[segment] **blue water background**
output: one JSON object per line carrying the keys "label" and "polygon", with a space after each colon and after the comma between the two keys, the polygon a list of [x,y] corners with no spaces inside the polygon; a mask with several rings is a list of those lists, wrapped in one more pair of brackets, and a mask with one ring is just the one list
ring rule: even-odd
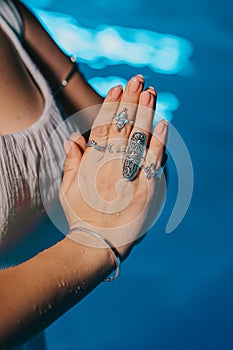
{"label": "blue water background", "polygon": [[[186,39],[193,51],[190,57],[191,64],[177,71],[159,72],[146,65],[142,66],[119,61],[107,62],[103,68],[93,65],[93,56],[89,61],[81,60],[80,66],[88,80],[106,76],[120,77],[125,81],[135,73],[145,74],[147,85],[154,85],[159,93],[168,92],[179,101],[172,113],[174,126],[178,129],[188,148],[192,159],[195,178],[193,198],[189,209],[183,221],[173,233],[168,235],[164,233],[167,222],[174,204],[177,192],[177,174],[173,160],[169,160],[169,182],[167,202],[163,214],[154,228],[123,265],[119,279],[111,284],[102,284],[85,299],[46,330],[48,349],[111,350],[120,349],[173,350],[220,349],[229,350],[233,348],[233,272],[232,187],[233,172],[232,159],[232,135],[233,120],[232,116],[233,48],[233,3],[227,0],[223,2],[202,0],[181,1],[115,0],[109,1],[45,0],[31,2],[41,9],[48,11],[57,11],[73,16],[83,28],[96,29],[99,25],[120,27],[121,32],[126,28],[155,31],[156,33],[169,34]],[[165,96],[164,100],[169,104],[171,100]]]}

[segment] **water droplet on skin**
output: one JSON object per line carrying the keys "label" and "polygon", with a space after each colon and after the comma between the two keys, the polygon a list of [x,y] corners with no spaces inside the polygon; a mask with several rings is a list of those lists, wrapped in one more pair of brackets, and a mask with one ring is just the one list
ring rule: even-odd
{"label": "water droplet on skin", "polygon": [[43,313],[43,310],[40,310],[39,313],[41,315],[43,315],[44,311]]}
{"label": "water droplet on skin", "polygon": [[17,321],[17,325],[21,324],[21,320],[18,319]]}
{"label": "water droplet on skin", "polygon": [[75,290],[75,294],[78,294],[80,292],[81,288],[81,286],[77,286],[77,289]]}
{"label": "water droplet on skin", "polygon": [[52,306],[51,304],[48,304],[48,308],[49,310],[53,307]]}
{"label": "water droplet on skin", "polygon": [[33,305],[33,309],[35,312],[38,308],[38,307],[35,303],[35,305]]}
{"label": "water droplet on skin", "polygon": [[82,254],[86,251],[84,249],[80,249],[80,251]]}
{"label": "water droplet on skin", "polygon": [[59,285],[60,288],[62,288],[66,286],[66,282],[64,281],[60,281],[58,285]]}

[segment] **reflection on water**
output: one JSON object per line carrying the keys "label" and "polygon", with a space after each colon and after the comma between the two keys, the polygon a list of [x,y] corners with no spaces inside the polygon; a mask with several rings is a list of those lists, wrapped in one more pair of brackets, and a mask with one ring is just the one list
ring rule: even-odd
{"label": "reflection on water", "polygon": [[[147,67],[153,72],[164,74],[175,74],[186,75],[192,73],[192,63],[190,59],[192,52],[192,46],[190,42],[180,37],[169,34],[163,34],[153,31],[142,29],[134,29],[117,26],[112,27],[104,25],[99,26],[94,29],[84,27],[80,25],[75,18],[66,14],[42,10],[38,8],[33,8],[34,12],[41,18],[44,24],[50,32],[56,42],[68,53],[72,53],[78,57],[78,61],[88,64],[88,66],[94,69],[103,69],[109,66],[122,64],[135,67],[143,68]],[[171,121],[173,112],[178,108],[179,104],[177,97],[169,92],[160,92],[159,94],[155,121],[165,118]],[[100,94],[105,95],[109,88],[117,84],[126,85],[126,80],[118,76],[103,77],[99,76],[89,80],[90,83]]]}
{"label": "reflection on water", "polygon": [[127,64],[138,67],[148,67],[155,72],[165,74],[186,74],[190,72],[192,66],[190,62],[190,56],[192,53],[192,46],[187,40],[170,34],[163,34],[153,31],[141,29],[133,29],[124,27],[100,25],[95,29],[81,27],[73,17],[60,13],[38,10],[35,10],[52,34],[54,38],[67,52],[71,52],[79,57],[79,61],[88,63],[92,68],[103,68],[108,65],[123,64]]}

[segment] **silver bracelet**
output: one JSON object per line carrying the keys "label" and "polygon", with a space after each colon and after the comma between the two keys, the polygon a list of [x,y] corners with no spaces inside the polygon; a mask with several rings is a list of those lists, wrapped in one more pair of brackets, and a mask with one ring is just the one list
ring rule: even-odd
{"label": "silver bracelet", "polygon": [[115,269],[108,277],[104,279],[104,282],[111,282],[115,280],[118,276],[120,271],[120,267],[121,261],[119,256],[116,250],[112,244],[105,238],[96,232],[86,228],[78,227],[74,227],[68,232],[71,233],[75,231],[79,231],[83,232],[88,233],[99,239],[104,245],[106,247],[110,250],[114,259],[115,264],[116,268]]}
{"label": "silver bracelet", "polygon": [[53,94],[55,96],[65,87],[66,87],[73,76],[77,71],[76,57],[72,55],[69,58],[73,65],[70,71],[66,77],[66,78],[62,80],[62,81],[58,87],[54,89]]}

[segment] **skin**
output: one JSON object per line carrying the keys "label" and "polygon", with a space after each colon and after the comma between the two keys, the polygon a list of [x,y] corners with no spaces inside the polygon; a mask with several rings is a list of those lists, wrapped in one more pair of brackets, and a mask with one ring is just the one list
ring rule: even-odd
{"label": "skin", "polygon": [[[0,344],[2,349],[19,345],[44,329],[84,297],[108,276],[115,266],[113,257],[110,249],[103,249],[92,235],[84,236],[80,233],[74,232],[55,245],[22,264],[0,271]],[[125,209],[119,213],[106,213],[104,209],[107,202],[116,199],[116,185],[121,178],[122,160],[111,158],[106,165],[105,160],[107,156],[86,146],[85,138],[76,134],[65,142],[66,158],[62,186],[60,192],[60,199],[70,227],[80,226],[92,229],[109,239],[118,251],[122,261],[126,259],[136,242],[145,231],[144,225],[158,189],[158,182],[154,180],[147,180],[142,170],[136,180],[131,183],[123,182],[118,194],[121,201],[131,188],[134,192],[133,199]],[[147,137],[147,145],[150,150],[147,155],[147,162],[156,161],[161,162],[167,135],[167,124],[163,121],[155,128],[154,137],[150,134],[153,112],[156,101],[156,91],[152,88],[143,91],[144,79],[140,76],[135,76],[128,83],[124,92],[121,87],[114,87],[109,91],[92,128],[90,138],[105,145],[111,141],[127,143],[133,131],[143,130]],[[23,65],[6,35],[0,29],[0,53],[3,64],[0,79],[0,130],[2,134],[15,132],[29,126],[38,119],[43,108],[43,100],[40,92]],[[25,44],[45,73],[51,84],[62,79],[70,69],[70,61],[56,46],[34,18],[22,5],[16,2],[24,19],[25,31]],[[84,80],[81,74],[77,73],[59,97],[65,110],[80,109],[103,101]],[[96,185],[103,199],[100,203],[104,212],[88,207],[82,196],[83,189],[89,189],[93,182],[92,173],[86,171],[89,164],[89,156],[92,160],[93,172],[100,166],[101,170],[97,178]],[[112,125],[113,115],[122,110],[122,105],[127,106],[130,120],[135,120],[135,125],[127,125],[119,134],[116,130],[116,124]],[[119,237],[124,239],[116,240],[115,228],[120,233]],[[159,135],[159,130],[165,125],[163,133]],[[144,213],[135,223],[134,219],[139,217],[140,212]],[[84,178],[84,187],[80,184]],[[20,89],[23,83],[24,89]]]}
{"label": "skin", "polygon": [[[72,142],[66,143],[67,156],[70,157],[77,152],[75,144],[80,145],[82,157],[78,167],[75,161],[73,170],[65,166],[64,182],[60,191],[60,199],[68,220],[70,227],[85,227],[105,236],[117,249],[123,260],[132,247],[132,243],[146,233],[149,227],[146,220],[150,215],[150,208],[154,207],[149,222],[154,219],[159,208],[158,199],[155,195],[157,191],[157,181],[153,180],[149,181],[142,170],[133,182],[126,182],[122,178],[123,153],[98,152],[90,147],[86,148],[84,139],[77,134],[71,136]],[[167,124],[164,120],[156,126],[153,136],[150,135],[156,99],[156,92],[152,89],[142,92],[144,80],[137,75],[129,81],[124,92],[120,86],[111,89],[104,102],[92,128],[89,139],[102,146],[113,143],[113,151],[116,146],[127,145],[128,141],[135,132],[140,131],[146,134],[148,150],[145,162],[147,164],[157,161],[161,163],[167,136]],[[121,111],[123,106],[127,107],[129,120],[134,121],[134,126],[129,124],[119,133],[112,118]],[[137,90],[132,89],[132,85],[139,85]],[[160,135],[161,126],[165,127]],[[74,198],[72,193],[77,193]],[[75,201],[79,203],[78,208]]]}
{"label": "skin", "polygon": [[[34,123],[40,116],[44,106],[44,102],[41,93],[20,59],[10,40],[0,28],[0,56],[1,62],[0,73],[0,134],[6,134],[16,132]],[[25,6],[18,1],[14,1],[21,14],[24,26],[24,45],[50,84],[52,89],[56,88],[60,83],[68,74],[73,66],[70,60],[57,46],[35,17],[29,12]],[[90,106],[102,103],[103,99],[85,80],[81,73],[78,70],[68,85],[57,97],[63,108],[68,115]],[[85,120],[80,121],[81,129],[86,130],[91,126],[93,120],[88,120],[87,115]]]}

